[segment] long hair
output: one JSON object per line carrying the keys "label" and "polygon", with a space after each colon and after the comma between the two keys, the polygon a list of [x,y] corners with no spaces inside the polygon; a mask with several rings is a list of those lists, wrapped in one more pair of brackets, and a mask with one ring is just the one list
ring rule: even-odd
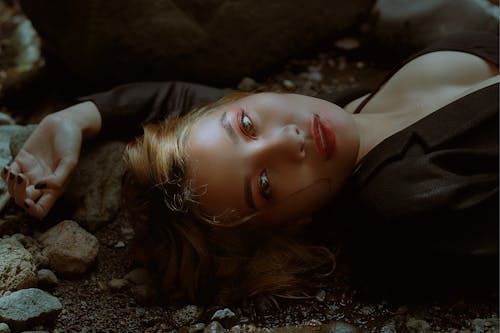
{"label": "long hair", "polygon": [[304,292],[314,273],[322,274],[332,271],[335,265],[335,256],[326,247],[310,244],[304,234],[277,228],[257,228],[245,223],[237,223],[230,227],[224,227],[201,217],[195,194],[185,176],[185,140],[193,123],[220,106],[248,95],[248,93],[236,93],[227,96],[213,103],[194,110],[184,116],[145,126],[144,134],[128,144],[125,155],[129,170],[125,184],[124,198],[135,230],[134,251],[136,261],[154,272],[165,300],[204,303],[215,301],[222,304],[227,304],[258,295],[292,295]]}

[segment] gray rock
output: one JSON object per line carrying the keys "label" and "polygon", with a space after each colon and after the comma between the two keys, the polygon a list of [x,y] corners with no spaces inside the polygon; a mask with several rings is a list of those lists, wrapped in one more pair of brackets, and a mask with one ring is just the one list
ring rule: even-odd
{"label": "gray rock", "polygon": [[206,326],[203,332],[204,333],[222,333],[226,332],[226,331],[222,325],[218,322],[216,321],[214,321],[212,322]]}
{"label": "gray rock", "polygon": [[409,317],[407,320],[406,325],[409,331],[409,332],[416,333],[426,333],[431,332],[430,325],[427,321],[420,319]]}
{"label": "gray rock", "polygon": [[345,322],[341,321],[335,321],[324,325],[322,325],[320,332],[321,333],[359,333],[360,331],[354,326]]}
{"label": "gray rock", "polygon": [[108,284],[109,288],[113,291],[120,291],[124,289],[129,286],[129,281],[125,279],[113,279],[108,282]]}
{"label": "gray rock", "polygon": [[143,284],[144,285],[151,285],[153,281],[151,275],[147,269],[143,268],[136,268],[130,272],[125,275],[124,278],[125,279],[137,285]]}
{"label": "gray rock", "polygon": [[0,297],[0,320],[8,324],[13,331],[18,331],[28,329],[28,328],[54,320],[58,316],[62,309],[62,304],[57,298],[39,289],[33,288],[16,291],[6,296]]}
{"label": "gray rock", "polygon": [[119,212],[122,186],[122,178],[126,170],[126,166],[123,157],[123,152],[125,145],[123,142],[113,141],[97,145],[92,147],[86,145],[83,150],[78,164],[71,178],[65,193],[54,208],[63,211],[69,209],[66,207],[73,207],[72,219],[78,222],[92,232],[115,218]]}
{"label": "gray rock", "polygon": [[0,323],[0,333],[10,333],[11,331],[9,327],[6,323]]}
{"label": "gray rock", "polygon": [[487,1],[481,0],[421,0],[417,1],[407,0],[378,0],[373,10],[371,23],[366,26],[370,39],[377,41],[379,47],[384,47],[392,53],[400,54],[404,56],[424,47],[432,42],[452,33],[475,30],[497,33],[500,15],[500,9]]}
{"label": "gray rock", "polygon": [[472,320],[472,333],[492,332],[499,332],[499,319],[497,318],[485,318],[487,319],[475,318],[477,319]]}
{"label": "gray rock", "polygon": [[354,26],[368,14],[375,0],[311,0],[306,2],[283,0],[256,3],[251,0],[230,1],[218,0],[196,1],[152,0],[128,2],[125,7],[121,0],[69,2],[62,0],[43,1],[33,0],[22,0],[22,7],[45,42],[44,45],[64,63],[70,71],[94,84],[112,84],[144,80],[163,80],[172,78],[211,84],[233,82],[244,76],[252,75],[284,60]]}
{"label": "gray rock", "polygon": [[218,310],[215,312],[211,318],[211,320],[217,320],[219,321],[223,319],[232,318],[236,317],[235,313],[228,308],[223,308],[225,309]]}
{"label": "gray rock", "polygon": [[256,88],[258,87],[257,82],[253,79],[249,77],[244,77],[239,83],[237,87],[239,89],[237,90],[246,91],[251,91]]}
{"label": "gray rock", "polygon": [[37,274],[38,281],[38,285],[43,288],[52,288],[58,285],[59,282],[54,272],[48,269],[40,269]]}
{"label": "gray rock", "polygon": [[45,246],[44,251],[49,259],[50,265],[56,272],[62,275],[75,277],[84,273],[89,269],[94,262],[97,256],[99,250],[99,246],[97,238],[80,227],[76,222],[67,220],[62,222],[48,230],[39,237],[39,241]]}
{"label": "gray rock", "polygon": [[31,287],[36,285],[36,267],[32,256],[15,238],[7,237],[0,240],[0,291],[11,291]]}

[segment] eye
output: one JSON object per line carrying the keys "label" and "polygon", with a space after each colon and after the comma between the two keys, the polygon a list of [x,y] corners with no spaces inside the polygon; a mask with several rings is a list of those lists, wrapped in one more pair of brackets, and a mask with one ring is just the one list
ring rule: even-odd
{"label": "eye", "polygon": [[256,136],[256,131],[252,121],[248,115],[244,112],[241,113],[240,122],[240,127],[245,134],[250,137],[255,138]]}
{"label": "eye", "polygon": [[259,191],[263,197],[267,200],[271,200],[271,185],[266,170],[265,170],[260,174],[258,182]]}

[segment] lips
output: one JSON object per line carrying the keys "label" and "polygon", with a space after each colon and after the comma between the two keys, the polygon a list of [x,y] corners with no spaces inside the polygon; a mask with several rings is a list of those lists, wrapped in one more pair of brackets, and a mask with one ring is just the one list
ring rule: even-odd
{"label": "lips", "polygon": [[334,150],[335,142],[335,138],[332,130],[328,123],[321,120],[320,116],[315,114],[313,121],[313,135],[315,143],[319,153],[325,160],[329,160],[333,154]]}

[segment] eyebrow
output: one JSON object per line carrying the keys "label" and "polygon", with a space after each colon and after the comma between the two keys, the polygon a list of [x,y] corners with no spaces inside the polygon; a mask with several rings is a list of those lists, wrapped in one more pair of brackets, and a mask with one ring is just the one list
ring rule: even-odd
{"label": "eyebrow", "polygon": [[[221,117],[220,120],[222,126],[225,130],[227,134],[231,141],[235,144],[239,144],[239,138],[229,120],[227,112],[224,112]],[[251,184],[251,178],[248,174],[244,179],[244,195],[245,201],[251,210],[255,211],[257,210],[253,198]]]}

